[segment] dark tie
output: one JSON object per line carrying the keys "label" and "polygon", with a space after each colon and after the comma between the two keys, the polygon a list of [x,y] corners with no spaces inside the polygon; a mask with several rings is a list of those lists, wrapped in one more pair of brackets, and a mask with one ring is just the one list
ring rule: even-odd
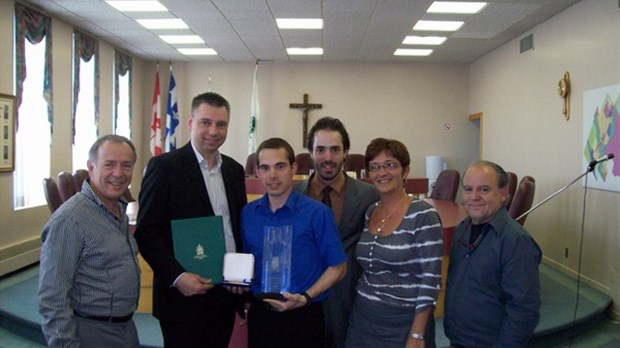
{"label": "dark tie", "polygon": [[322,191],[322,202],[331,208],[332,206],[331,204],[330,193],[333,189],[331,186],[326,186]]}

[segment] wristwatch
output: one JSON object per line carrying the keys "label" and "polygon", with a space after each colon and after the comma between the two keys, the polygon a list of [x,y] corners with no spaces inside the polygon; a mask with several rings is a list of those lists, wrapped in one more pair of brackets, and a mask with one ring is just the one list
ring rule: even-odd
{"label": "wristwatch", "polygon": [[308,293],[304,291],[304,292],[300,294],[305,298],[307,302],[306,301],[306,306],[310,304],[312,302],[312,298]]}

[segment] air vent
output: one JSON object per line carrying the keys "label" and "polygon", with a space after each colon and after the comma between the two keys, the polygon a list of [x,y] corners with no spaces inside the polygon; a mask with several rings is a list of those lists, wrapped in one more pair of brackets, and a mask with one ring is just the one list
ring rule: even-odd
{"label": "air vent", "polygon": [[534,49],[533,38],[533,34],[531,34],[527,36],[520,40],[520,53],[523,53]]}
{"label": "air vent", "polygon": [[2,248],[0,248],[0,276],[11,272],[23,267],[37,262],[39,259],[41,244],[41,239],[38,237],[16,244]]}

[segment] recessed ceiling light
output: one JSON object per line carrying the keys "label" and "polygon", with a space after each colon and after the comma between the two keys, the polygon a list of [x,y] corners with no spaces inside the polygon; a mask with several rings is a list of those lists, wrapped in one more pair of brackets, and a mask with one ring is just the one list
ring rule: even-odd
{"label": "recessed ceiling light", "polygon": [[467,14],[472,14],[477,13],[488,4],[485,2],[452,2],[434,1],[426,12],[431,13],[444,13]]}
{"label": "recessed ceiling light", "polygon": [[276,21],[278,28],[283,29],[323,29],[323,20],[319,18],[277,18]]}
{"label": "recessed ceiling light", "polygon": [[215,50],[211,48],[179,48],[178,51],[183,54],[186,55],[207,55],[212,56],[217,54]]}
{"label": "recessed ceiling light", "polygon": [[323,53],[323,48],[287,48],[287,53],[290,55],[322,55]]}
{"label": "recessed ceiling light", "polygon": [[160,35],[159,37],[166,42],[172,44],[187,44],[204,43],[203,39],[196,35]]}
{"label": "recessed ceiling light", "polygon": [[169,18],[167,19],[137,19],[136,21],[143,26],[148,29],[187,29],[188,25],[181,19],[175,18]]}
{"label": "recessed ceiling light", "polygon": [[105,1],[110,5],[118,10],[122,12],[164,12],[168,11],[167,8],[157,1],[149,0],[140,0],[136,1]]}
{"label": "recessed ceiling light", "polygon": [[403,44],[415,45],[440,45],[444,42],[445,42],[447,38],[446,37],[432,36],[406,36],[403,42]]}
{"label": "recessed ceiling light", "polygon": [[432,49],[397,49],[394,53],[395,56],[426,56],[430,55],[433,51]]}
{"label": "recessed ceiling light", "polygon": [[445,21],[423,20],[419,20],[413,28],[413,30],[422,31],[455,31],[459,29],[464,23],[463,21]]}

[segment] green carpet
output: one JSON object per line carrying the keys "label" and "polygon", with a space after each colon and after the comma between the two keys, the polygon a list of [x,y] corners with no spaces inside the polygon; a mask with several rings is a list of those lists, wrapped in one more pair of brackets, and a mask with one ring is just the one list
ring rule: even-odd
{"label": "green carpet", "polygon": [[[541,318],[531,342],[531,347],[568,347],[567,343],[572,337],[571,348],[586,348],[594,347],[603,348],[620,347],[620,326],[604,320],[605,314],[611,303],[610,297],[582,283],[580,289],[579,306],[576,319],[573,319],[576,297],[576,281],[543,263],[540,268],[541,296]],[[0,279],[0,325],[10,333],[0,331],[0,337],[14,335],[25,337],[29,341],[44,345],[44,340],[40,329],[41,317],[38,311],[37,297],[38,267],[34,266],[16,274]],[[142,347],[161,347],[163,341],[158,321],[149,314],[138,313],[134,316]],[[436,339],[438,347],[446,347],[450,344],[443,332],[443,321],[440,317],[436,323],[437,334]],[[38,345],[27,345],[23,347],[38,347]],[[602,327],[604,333],[599,333]]]}

